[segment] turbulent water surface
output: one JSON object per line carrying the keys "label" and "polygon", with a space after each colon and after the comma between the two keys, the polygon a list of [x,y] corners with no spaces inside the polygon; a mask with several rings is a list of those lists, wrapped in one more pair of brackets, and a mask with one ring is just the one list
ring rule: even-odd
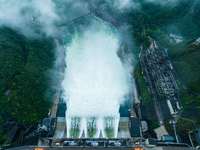
{"label": "turbulent water surface", "polygon": [[67,106],[66,114],[67,130],[67,137],[74,137],[72,138],[80,137],[84,134],[85,137],[97,137],[101,136],[106,137],[116,137],[118,128],[119,116],[119,108],[121,103],[123,103],[125,94],[127,94],[128,88],[125,71],[121,62],[116,53],[120,47],[121,41],[119,34],[115,27],[95,17],[90,17],[89,21],[84,25],[75,25],[71,27],[71,31],[67,31],[63,34],[63,38],[65,45],[66,55],[66,59],[65,59],[67,67],[65,71],[65,77],[62,84],[63,92],[62,96]]}

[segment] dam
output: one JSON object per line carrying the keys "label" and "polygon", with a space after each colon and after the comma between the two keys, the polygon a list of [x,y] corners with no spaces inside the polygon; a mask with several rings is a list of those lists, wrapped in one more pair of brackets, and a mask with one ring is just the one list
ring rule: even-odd
{"label": "dam", "polygon": [[121,32],[116,28],[119,24],[114,21],[114,24],[107,22],[93,15],[80,21],[80,23],[71,25],[67,23],[68,29],[62,26],[61,31],[62,44],[65,55],[64,62],[66,67],[65,67],[63,72],[64,76],[61,85],[59,101],[56,105],[57,105],[56,125],[52,134],[47,135],[49,138],[40,138],[38,145],[41,146],[59,146],[59,142],[63,146],[100,146],[106,147],[111,146],[120,146],[125,147],[130,146],[141,147],[142,145],[140,135],[140,122],[138,117],[139,123],[132,133],[131,128],[131,122],[129,117],[138,118],[133,107],[134,103],[139,104],[139,100],[133,76],[131,75],[133,70],[131,57],[127,55],[124,59],[125,51],[125,47],[124,38]]}

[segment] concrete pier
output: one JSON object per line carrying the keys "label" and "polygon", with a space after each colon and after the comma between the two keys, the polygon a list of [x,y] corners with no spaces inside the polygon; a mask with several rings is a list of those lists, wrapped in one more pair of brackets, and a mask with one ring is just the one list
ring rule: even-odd
{"label": "concrete pier", "polygon": [[55,131],[54,138],[67,138],[66,122],[66,118],[64,117],[57,117],[57,122]]}
{"label": "concrete pier", "polygon": [[129,117],[121,117],[119,123],[118,131],[117,138],[131,138],[129,127]]}
{"label": "concrete pier", "polygon": [[56,118],[57,111],[58,109],[58,105],[61,92],[62,91],[58,91],[58,92],[54,100],[54,103],[52,104],[51,111],[49,118]]}

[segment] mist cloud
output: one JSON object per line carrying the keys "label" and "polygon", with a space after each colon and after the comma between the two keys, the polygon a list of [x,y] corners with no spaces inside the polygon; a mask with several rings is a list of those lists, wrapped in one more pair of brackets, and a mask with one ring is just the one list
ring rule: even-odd
{"label": "mist cloud", "polygon": [[7,26],[15,29],[19,29],[20,31],[26,35],[30,35],[34,32],[33,29],[33,25],[36,25],[41,27],[40,29],[48,35],[52,35],[54,31],[52,28],[54,27],[54,21],[59,20],[59,16],[55,13],[55,4],[51,1],[53,0],[38,0],[40,1],[28,0],[19,1],[17,0],[1,0],[0,3],[0,26]]}
{"label": "mist cloud", "polygon": [[108,4],[116,9],[118,9],[120,11],[124,11],[125,9],[129,9],[130,7],[134,7],[134,3],[133,0],[106,0],[106,4],[107,2]]}
{"label": "mist cloud", "polygon": [[81,0],[62,0],[62,2],[59,0],[54,0],[54,1],[56,5],[56,11],[58,15],[59,13],[59,17],[62,19],[59,21],[59,24],[61,24],[65,22],[78,17],[87,13],[89,13],[88,4],[85,2]]}
{"label": "mist cloud", "polygon": [[150,2],[163,6],[169,6],[178,4],[180,1],[181,0],[145,0],[146,2]]}
{"label": "mist cloud", "polygon": [[131,0],[115,0],[114,3],[114,7],[122,11],[125,9],[129,8],[134,6],[134,2]]}

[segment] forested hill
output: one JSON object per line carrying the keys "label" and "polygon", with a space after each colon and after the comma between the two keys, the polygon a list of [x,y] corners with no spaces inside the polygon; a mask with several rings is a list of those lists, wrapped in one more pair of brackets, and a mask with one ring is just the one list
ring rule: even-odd
{"label": "forested hill", "polygon": [[172,60],[174,63],[174,65],[182,79],[183,82],[190,87],[190,88],[198,93],[200,93],[200,76],[199,78],[200,72],[200,44],[198,45],[191,45],[192,42],[194,42],[194,40],[188,40],[190,41],[185,41],[177,44],[173,46],[169,49],[170,56]]}
{"label": "forested hill", "polygon": [[[196,39],[200,37],[200,1],[194,0],[177,0],[176,3],[169,3],[164,6],[159,3],[142,0],[138,0],[139,5],[139,9],[131,8],[128,12],[123,14],[123,18],[120,18],[119,21],[127,23],[131,25],[130,32],[132,35],[133,40],[138,48],[135,49],[134,52],[138,56],[140,48],[139,47],[142,42],[145,50],[149,45],[149,41],[148,36],[149,36],[156,40],[159,45],[159,49],[163,50],[165,48],[169,48],[169,54],[172,59],[179,74],[184,82],[197,93],[200,93],[200,67],[199,46],[191,45]],[[184,37],[186,42],[182,42],[178,44],[170,42],[170,33],[181,35]]]}
{"label": "forested hill", "polygon": [[[118,19],[130,25],[129,31],[136,46],[133,48],[133,52],[138,59],[140,49],[141,42],[143,45],[144,50],[148,50],[150,43],[148,37],[149,36],[157,41],[158,46],[161,51],[165,48],[168,48],[168,53],[171,59],[171,61],[181,80],[186,85],[191,89],[200,95],[200,45],[193,45],[192,43],[196,41],[196,39],[200,37],[200,0],[181,0],[171,1],[165,5],[160,4],[162,1],[157,0],[152,1],[142,0],[134,0],[139,2],[139,9],[131,8],[128,12],[123,14],[123,18]],[[180,89],[179,94],[179,98],[182,104],[184,109],[181,115],[182,117],[189,118],[196,121],[196,125],[199,126],[200,124],[200,98],[189,90],[181,83],[173,70],[172,71],[174,74],[175,79]],[[145,81],[142,75],[141,67],[139,63],[137,63],[135,69],[136,78],[139,86],[140,92],[143,98],[141,103],[146,104],[148,110],[152,109],[151,101],[146,85]],[[182,138],[184,142],[188,142],[188,132],[197,129],[192,123],[188,121],[184,121],[179,119],[178,124],[177,132]],[[170,33],[181,35],[185,40],[179,43],[176,43],[170,40]],[[170,135],[173,135],[173,127],[169,124],[169,120],[165,120],[165,126]],[[147,111],[152,115],[151,111]]]}
{"label": "forested hill", "polygon": [[[21,124],[29,125],[36,122],[40,119],[44,118],[48,111],[50,105],[50,101],[48,97],[45,97],[45,93],[47,89],[48,85],[48,81],[46,73],[48,69],[52,68],[53,63],[54,59],[53,39],[49,38],[41,38],[33,39],[25,37],[14,30],[4,27],[0,27],[0,53],[1,51],[0,60],[0,107],[1,105],[0,114],[0,126],[3,122],[2,115],[6,113],[10,115],[17,120]],[[5,92],[9,92],[8,94]]]}
{"label": "forested hill", "polygon": [[200,5],[200,1],[196,0],[177,0],[177,3],[169,3],[165,6],[160,5],[155,3],[150,3],[145,2],[141,3],[142,10],[147,17],[146,22],[147,28],[149,27],[153,30],[157,30],[159,29],[163,31],[167,34],[173,33],[180,34],[187,39],[189,39],[199,37],[200,33],[200,27],[199,29],[200,21],[200,8],[199,10]]}

